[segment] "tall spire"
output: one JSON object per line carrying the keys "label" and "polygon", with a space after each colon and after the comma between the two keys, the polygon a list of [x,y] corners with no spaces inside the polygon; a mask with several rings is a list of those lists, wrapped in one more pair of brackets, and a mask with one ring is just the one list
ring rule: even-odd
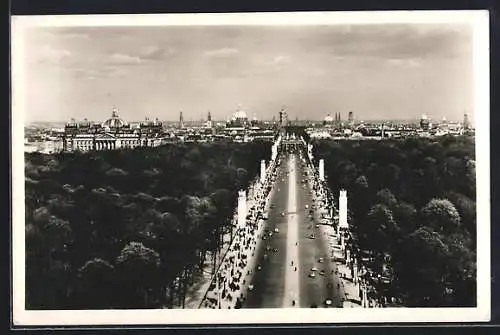
{"label": "tall spire", "polygon": [[468,129],[470,126],[469,117],[467,112],[464,113],[463,123],[463,127],[464,129]]}
{"label": "tall spire", "polygon": [[180,111],[179,118],[179,128],[184,128],[184,122],[183,113],[184,112]]}

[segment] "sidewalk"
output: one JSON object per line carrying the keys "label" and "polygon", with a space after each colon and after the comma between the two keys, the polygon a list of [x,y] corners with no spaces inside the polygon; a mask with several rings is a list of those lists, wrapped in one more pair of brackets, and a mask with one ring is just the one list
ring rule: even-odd
{"label": "sidewalk", "polygon": [[[270,167],[267,178],[262,188],[258,186],[254,188],[255,190],[256,199],[250,201],[252,205],[248,214],[250,217],[247,221],[245,226],[239,230],[228,252],[222,261],[219,272],[223,278],[220,282],[221,300],[221,309],[235,308],[238,301],[242,301],[245,297],[246,292],[253,276],[252,271],[255,265],[255,251],[261,240],[264,224],[264,220],[257,220],[257,216],[259,212],[265,212],[269,210],[270,203],[269,201],[274,189],[274,187],[265,198],[262,194],[269,184],[275,182],[269,177],[273,169]],[[211,280],[204,300],[199,308],[217,308],[217,302],[218,298],[216,282]]]}
{"label": "sidewalk", "polygon": [[[346,308],[357,308],[361,307],[361,300],[359,288],[359,285],[353,283],[352,275],[349,267],[345,263],[343,255],[341,251],[339,236],[337,235],[334,227],[330,225],[320,224],[320,230],[326,239],[328,244],[328,250],[336,266],[344,294],[343,307]],[[313,191],[315,202],[315,206],[317,209],[324,208],[327,204],[324,198],[327,192],[325,191],[321,192],[321,189],[315,180],[310,180],[310,186]],[[316,220],[321,222],[323,218],[319,217],[319,211],[315,211]]]}
{"label": "sidewalk", "polygon": [[[214,282],[214,275],[212,274],[213,266],[213,259],[211,254],[209,254],[200,272],[196,274],[192,284],[187,289],[186,297],[184,305],[186,309],[192,309],[203,308],[203,302],[207,293],[210,289],[210,285]],[[216,261],[216,272],[220,269],[221,263],[230,251],[230,233],[225,233],[223,236],[223,242],[221,250]],[[253,188],[253,197],[250,197],[247,201],[247,208],[251,208],[254,207],[254,211],[249,210],[249,214],[251,212],[255,215],[259,206],[258,199],[258,194],[261,189],[259,186],[258,178],[250,188]],[[235,213],[232,220],[234,224],[237,222],[237,213]],[[175,304],[172,308],[181,308],[181,304]],[[236,235],[233,239],[237,240]],[[237,235],[237,231],[233,233]],[[255,221],[254,217],[251,218]]]}
{"label": "sidewalk", "polygon": [[[203,268],[196,278],[194,284],[188,288],[188,291],[186,295],[185,306],[186,309],[195,309],[199,308],[200,304],[204,297],[206,292],[208,289],[212,280],[212,273],[213,265],[211,254],[205,262]],[[216,265],[220,264],[221,259],[222,259],[229,248],[230,234],[226,233],[223,237],[223,246],[219,255],[216,262]]]}

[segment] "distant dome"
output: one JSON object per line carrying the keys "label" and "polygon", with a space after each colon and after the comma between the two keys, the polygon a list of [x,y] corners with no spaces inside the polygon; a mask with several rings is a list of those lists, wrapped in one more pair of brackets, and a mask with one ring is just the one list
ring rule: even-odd
{"label": "distant dome", "polygon": [[242,110],[239,110],[235,112],[233,116],[233,119],[248,119],[247,113],[246,112]]}
{"label": "distant dome", "polygon": [[126,121],[119,117],[116,107],[115,109],[114,107],[111,118],[108,119],[102,123],[102,127],[113,128],[118,128],[123,127],[127,125]]}
{"label": "distant dome", "polygon": [[423,120],[427,120],[428,118],[426,114],[422,114],[421,119]]}
{"label": "distant dome", "polygon": [[334,119],[329,113],[324,119],[325,122],[333,122],[334,120]]}

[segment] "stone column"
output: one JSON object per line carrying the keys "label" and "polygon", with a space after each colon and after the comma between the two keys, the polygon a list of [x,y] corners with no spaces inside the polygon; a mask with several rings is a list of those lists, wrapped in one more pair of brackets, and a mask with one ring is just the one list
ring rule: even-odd
{"label": "stone column", "polygon": [[347,193],[344,189],[340,191],[339,202],[339,224],[340,228],[344,228],[346,229],[348,228],[347,215]]}
{"label": "stone column", "polygon": [[272,146],[271,160],[274,161],[277,157],[277,143],[274,143]]}
{"label": "stone column", "polygon": [[353,267],[354,276],[353,274],[353,283],[357,285],[358,283],[358,270],[357,261],[355,257]]}
{"label": "stone column", "polygon": [[246,222],[247,209],[246,198],[246,190],[242,190],[238,192],[238,226],[239,228],[243,228],[245,226]]}
{"label": "stone column", "polygon": [[260,173],[260,182],[263,183],[264,183],[266,175],[266,169],[265,160],[261,160]]}
{"label": "stone column", "polygon": [[319,177],[320,181],[324,181],[324,159],[320,159],[319,164]]}

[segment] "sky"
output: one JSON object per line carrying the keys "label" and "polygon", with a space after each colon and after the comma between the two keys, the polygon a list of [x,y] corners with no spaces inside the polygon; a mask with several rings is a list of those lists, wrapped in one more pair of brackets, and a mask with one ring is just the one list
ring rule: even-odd
{"label": "sky", "polygon": [[359,25],[286,26],[248,26],[50,27],[29,28],[24,36],[25,53],[24,57],[26,121],[68,121],[72,118],[102,121],[109,117],[114,106],[125,120],[136,121],[149,117],[177,121],[182,110],[185,120],[205,119],[209,110],[215,120],[227,120],[239,106],[251,117],[270,120],[285,105],[290,118],[321,120],[328,114],[341,113],[343,120],[351,110],[357,120],[386,119],[419,119],[424,112],[432,119],[462,120],[464,112],[473,113],[472,27],[454,24],[393,24]]}

